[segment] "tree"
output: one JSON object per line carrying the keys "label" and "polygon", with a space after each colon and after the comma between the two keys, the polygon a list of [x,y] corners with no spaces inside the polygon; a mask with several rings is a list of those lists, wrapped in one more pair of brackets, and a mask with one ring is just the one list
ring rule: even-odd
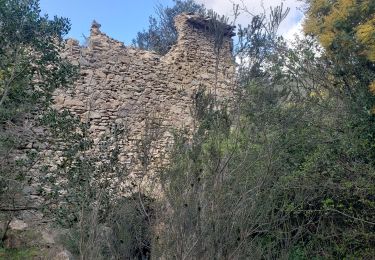
{"label": "tree", "polygon": [[[7,224],[15,212],[22,210],[27,210],[34,207],[26,202],[21,194],[22,189],[30,171],[29,167],[33,164],[32,156],[25,157],[18,153],[19,149],[25,148],[26,142],[35,137],[34,133],[23,124],[28,120],[32,121],[37,124],[36,114],[48,106],[54,89],[68,84],[74,76],[75,68],[60,57],[59,52],[63,46],[62,38],[70,28],[69,19],[56,17],[52,20],[40,15],[39,0],[0,0],[0,162],[0,212],[5,214]],[[5,225],[2,238],[3,239],[8,227]]]}
{"label": "tree", "polygon": [[0,2],[1,40],[0,52],[1,58],[0,68],[1,74],[1,93],[0,105],[3,115],[5,107],[9,110],[17,102],[18,109],[20,100],[22,105],[40,101],[42,97],[49,96],[54,89],[65,84],[67,79],[66,74],[67,64],[65,64],[58,54],[59,49],[62,45],[62,37],[70,30],[70,25],[67,18],[59,18],[55,17],[54,20],[49,20],[47,16],[41,17],[38,1],[34,0],[13,1],[11,0],[3,0]]}
{"label": "tree", "polygon": [[177,33],[176,29],[174,25],[174,18],[179,14],[185,12],[192,12],[204,15],[206,10],[203,5],[196,4],[193,0],[173,0],[174,6],[172,7],[165,7],[159,4],[156,8],[156,17],[152,16],[149,17],[149,28],[142,32],[138,32],[137,37],[133,40],[133,44],[137,47],[142,49],[151,50],[163,55],[167,53],[170,49],[177,41]]}
{"label": "tree", "polygon": [[331,52],[337,54],[338,51],[349,50],[373,62],[375,61],[375,39],[374,35],[375,31],[374,27],[375,19],[375,4],[373,1],[341,0],[330,1],[322,0],[311,0],[306,2],[308,3],[307,18],[304,25],[304,29],[307,34],[311,34],[317,36],[322,46]]}
{"label": "tree", "polygon": [[[167,200],[161,207],[161,223],[166,226],[160,238],[159,251],[173,258],[307,259],[321,258],[336,259],[350,258],[363,259],[371,258],[374,253],[374,195],[375,188],[373,135],[375,127],[373,117],[366,106],[372,99],[368,94],[366,76],[360,75],[353,79],[354,72],[359,72],[351,62],[324,52],[314,39],[309,38],[299,41],[292,49],[265,26],[268,22],[260,16],[255,16],[248,28],[241,29],[238,52],[243,61],[238,67],[241,96],[237,101],[239,112],[227,120],[227,114],[212,108],[209,97],[201,98],[197,132],[191,139],[177,138],[176,149],[170,166],[161,177]],[[283,17],[283,12],[277,9],[276,17]],[[339,73],[341,68],[349,74]]]}
{"label": "tree", "polygon": [[374,103],[368,92],[375,94],[375,8],[375,2],[368,0],[364,1],[350,0],[337,0],[333,1],[321,0],[307,0],[306,20],[304,24],[304,31],[309,35],[316,37],[325,50],[325,56],[335,64],[334,77],[341,78],[344,82],[340,84],[345,91],[356,92],[353,96],[360,103],[369,111],[373,108]]}
{"label": "tree", "polygon": [[[161,177],[161,182],[164,189],[166,200],[161,207],[160,221],[164,226],[155,253],[160,257],[186,259],[226,259],[236,258],[273,259],[277,255],[260,246],[262,232],[267,229],[266,210],[261,211],[260,206],[270,207],[256,195],[266,196],[260,192],[269,188],[271,179],[263,182],[270,175],[266,170],[270,160],[258,161],[251,159],[268,158],[270,148],[254,141],[257,136],[263,136],[263,131],[252,131],[262,120],[265,132],[270,124],[265,118],[253,123],[254,118],[248,118],[245,112],[229,116],[225,108],[218,110],[216,101],[212,96],[204,94],[204,90],[199,90],[194,96],[194,110],[193,117],[197,121],[195,132],[192,138],[177,134],[175,149],[171,164]],[[272,75],[263,69],[271,61],[272,51],[278,44],[276,35],[265,29],[267,22],[264,16],[260,15],[253,18],[250,26],[240,30],[241,43],[238,50],[245,61],[238,71],[245,72],[239,76],[243,83],[239,87],[243,95],[248,91],[251,77],[257,83],[258,89],[264,88],[263,94],[273,89],[265,89]],[[267,103],[261,103],[260,95],[245,95],[254,99],[239,100],[241,108],[252,105],[265,113]],[[275,14],[274,21],[284,16],[283,8],[277,8]],[[260,61],[250,65],[249,60]],[[279,26],[276,21],[273,26]]]}

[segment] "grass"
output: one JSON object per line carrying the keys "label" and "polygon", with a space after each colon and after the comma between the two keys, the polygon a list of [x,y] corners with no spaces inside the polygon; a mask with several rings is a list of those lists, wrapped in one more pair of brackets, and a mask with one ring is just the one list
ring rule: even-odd
{"label": "grass", "polygon": [[38,256],[39,254],[39,250],[36,248],[26,248],[10,249],[0,248],[0,260],[28,260]]}

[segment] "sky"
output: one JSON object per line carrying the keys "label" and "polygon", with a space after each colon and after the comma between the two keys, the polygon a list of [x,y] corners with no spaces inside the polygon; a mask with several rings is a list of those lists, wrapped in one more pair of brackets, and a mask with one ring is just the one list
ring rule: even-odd
{"label": "sky", "polygon": [[[272,5],[272,7],[283,4],[284,9],[288,7],[291,9],[286,19],[284,20],[279,29],[279,33],[283,35],[286,38],[291,40],[294,34],[300,34],[302,27],[303,14],[301,10],[302,2],[297,0],[196,0],[196,2],[204,4],[207,8],[212,9],[221,14],[226,15],[230,17],[233,13],[233,4],[239,4],[240,8],[245,6],[248,11],[253,14],[261,14],[265,9],[267,13]],[[252,16],[244,14],[237,19],[237,23],[246,26],[249,22]]]}
{"label": "sky", "polygon": [[[123,42],[127,45],[131,44],[132,39],[136,37],[137,32],[147,28],[148,24],[148,17],[155,13],[155,6],[159,4],[166,6],[172,6],[173,0],[76,0],[40,0],[40,5],[42,14],[47,14],[51,17],[56,15],[69,18],[71,22],[72,27],[68,37],[77,39],[83,43],[85,37],[89,36],[89,32],[91,24],[94,19],[102,25],[101,30],[112,38]],[[269,6],[274,6],[283,2],[283,5],[291,8],[289,15],[280,28],[280,33],[289,38],[300,29],[302,14],[298,9],[302,4],[296,0],[268,0],[264,1],[256,0],[196,0],[196,2],[204,4],[207,8],[212,9],[220,14],[232,15],[232,2],[246,5],[248,10],[256,14],[262,12],[262,3],[265,8],[269,10]],[[243,15],[236,21],[244,25],[249,21],[249,16]]]}

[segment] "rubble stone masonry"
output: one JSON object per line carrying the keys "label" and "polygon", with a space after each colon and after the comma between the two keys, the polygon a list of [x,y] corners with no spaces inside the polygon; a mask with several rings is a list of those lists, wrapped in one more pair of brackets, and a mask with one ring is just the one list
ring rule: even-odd
{"label": "rubble stone masonry", "polygon": [[215,55],[215,36],[207,30],[209,19],[190,14],[182,14],[176,18],[175,23],[178,33],[178,41],[166,55],[162,56],[152,52],[125,46],[124,44],[109,37],[100,31],[100,24],[93,23],[87,46],[80,46],[76,40],[68,40],[65,56],[69,58],[73,63],[80,66],[80,76],[73,88],[58,90],[55,94],[55,107],[62,110],[67,109],[90,125],[89,131],[95,143],[98,143],[102,135],[109,134],[113,126],[124,125],[128,131],[127,137],[121,143],[121,150],[120,161],[129,164],[133,171],[140,167],[138,150],[140,142],[148,133],[150,121],[158,122],[158,128],[163,129],[151,144],[152,164],[156,165],[162,160],[160,155],[173,142],[171,130],[185,128],[192,132],[194,123],[191,114],[194,93],[199,87],[203,87],[220,101],[229,101],[233,96],[233,82],[235,69],[232,54],[232,27],[227,26],[223,43],[219,55]]}

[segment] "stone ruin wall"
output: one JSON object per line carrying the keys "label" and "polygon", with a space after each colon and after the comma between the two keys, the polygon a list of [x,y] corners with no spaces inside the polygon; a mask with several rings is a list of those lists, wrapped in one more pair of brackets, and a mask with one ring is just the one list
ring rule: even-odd
{"label": "stone ruin wall", "polygon": [[172,141],[171,129],[184,127],[192,131],[193,121],[191,114],[194,93],[201,86],[205,87],[207,91],[215,95],[218,100],[230,100],[233,96],[233,80],[235,71],[232,54],[232,28],[228,26],[218,61],[214,51],[215,46],[213,37],[205,28],[208,21],[197,16],[189,14],[183,14],[176,18],[175,23],[178,33],[178,41],[166,55],[161,56],[153,52],[128,47],[102,33],[98,24],[93,24],[87,47],[82,47],[76,40],[68,40],[66,55],[74,64],[80,65],[80,76],[73,87],[65,90],[58,90],[55,94],[55,107],[60,110],[67,109],[80,117],[82,121],[90,124],[89,132],[95,143],[99,142],[101,136],[109,133],[114,125],[124,125],[128,130],[127,138],[121,141],[121,150],[120,161],[130,165],[132,171],[136,172],[140,166],[137,151],[137,147],[146,134],[146,126],[150,119],[156,120],[159,124],[158,129],[164,129],[152,144],[152,163],[155,167],[164,160],[160,155]]}
{"label": "stone ruin wall", "polygon": [[[138,174],[140,165],[137,156],[137,146],[144,137],[147,119],[158,119],[162,135],[152,145],[151,169],[161,163],[168,162],[161,155],[172,142],[171,129],[184,127],[193,132],[193,120],[191,114],[194,93],[202,85],[207,91],[217,95],[218,100],[229,101],[233,96],[234,65],[231,53],[232,43],[230,30],[225,39],[218,62],[214,53],[214,39],[204,28],[205,20],[193,15],[184,14],[176,19],[176,24],[179,34],[177,43],[166,55],[161,56],[151,52],[128,47],[102,33],[98,25],[94,24],[92,28],[88,46],[82,48],[77,41],[68,40],[65,56],[80,67],[80,76],[72,88],[60,89],[54,93],[55,108],[62,110],[67,109],[90,125],[90,135],[97,144],[102,136],[109,133],[114,125],[124,125],[130,130],[126,138],[121,140],[122,152],[119,159],[124,163],[130,165],[130,172]],[[27,135],[25,142],[15,153],[16,159],[25,159],[28,152],[39,153],[37,162],[29,170],[28,180],[22,188],[22,196],[15,198],[17,204],[38,207],[44,203],[39,191],[39,176],[46,174],[39,168],[47,165],[52,168],[61,162],[63,154],[61,150],[65,140],[53,140],[48,130],[38,123],[39,115],[34,113],[24,124],[22,133]],[[11,225],[24,225],[28,229],[37,230],[46,223],[43,213],[39,211],[34,212],[24,211],[16,215]],[[158,190],[153,190],[148,179],[141,175],[138,183],[148,195],[157,196]],[[43,235],[51,232],[43,228]]]}

